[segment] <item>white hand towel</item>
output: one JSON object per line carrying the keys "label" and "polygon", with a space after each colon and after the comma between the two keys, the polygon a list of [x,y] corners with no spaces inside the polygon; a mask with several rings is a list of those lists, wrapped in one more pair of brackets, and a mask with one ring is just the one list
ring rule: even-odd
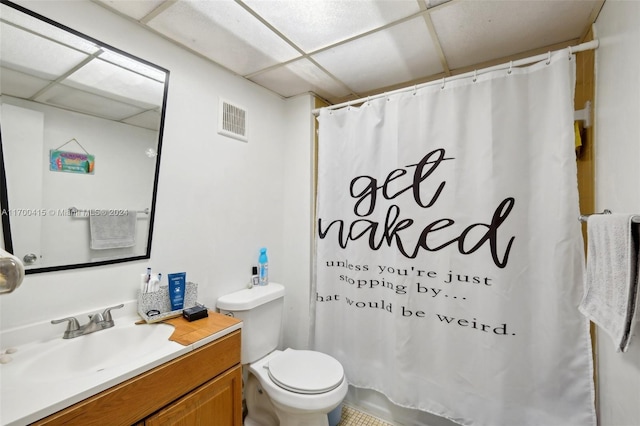
{"label": "white hand towel", "polygon": [[633,215],[615,214],[598,214],[589,216],[587,223],[588,244],[587,267],[585,278],[585,292],[579,308],[584,315],[604,330],[613,339],[617,352],[625,352],[629,345],[637,302],[639,256],[637,230],[633,220]]}
{"label": "white hand towel", "polygon": [[129,211],[127,215],[90,214],[90,231],[91,237],[90,248],[96,250],[131,247],[136,245],[136,231],[137,213],[134,211]]}

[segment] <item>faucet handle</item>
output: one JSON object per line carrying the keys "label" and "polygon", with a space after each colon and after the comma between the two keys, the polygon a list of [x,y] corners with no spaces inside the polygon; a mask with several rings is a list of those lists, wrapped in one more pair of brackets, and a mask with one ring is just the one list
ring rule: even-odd
{"label": "faucet handle", "polygon": [[68,324],[66,332],[75,331],[79,330],[80,326],[78,320],[74,317],[67,317],[69,318],[65,318],[57,320],[53,320],[52,319],[51,324],[57,324],[61,323],[68,320]]}
{"label": "faucet handle", "polygon": [[102,313],[94,313],[96,314],[92,314],[88,315],[90,322],[97,324],[98,324],[105,321],[105,320]]}
{"label": "faucet handle", "polygon": [[113,309],[119,309],[124,307],[124,304],[120,304],[120,305],[110,307],[105,309],[103,313],[102,314],[104,317],[104,321],[113,321],[111,313],[112,308]]}

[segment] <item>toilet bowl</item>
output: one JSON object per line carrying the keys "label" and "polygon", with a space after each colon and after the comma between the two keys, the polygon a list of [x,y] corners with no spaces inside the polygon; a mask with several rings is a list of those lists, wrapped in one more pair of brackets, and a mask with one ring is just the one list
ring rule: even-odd
{"label": "toilet bowl", "polygon": [[221,313],[233,316],[242,320],[242,362],[246,377],[244,391],[246,401],[247,415],[244,422],[244,426],[327,426],[329,413],[341,404],[348,390],[348,385],[342,365],[335,359],[328,355],[316,351],[288,349],[276,350],[280,336],[284,291],[284,287],[275,283],[243,290],[218,298],[217,307]]}
{"label": "toilet bowl", "polygon": [[[337,360],[319,352],[287,349],[283,351],[275,351],[263,358],[249,365],[249,377],[245,392],[247,400],[248,415],[245,420],[245,426],[296,426],[301,425],[316,426],[328,426],[328,413],[341,404],[349,388],[341,365]],[[264,417],[270,405],[278,422],[273,422],[274,418]],[[264,398],[269,401],[260,401],[260,391],[264,392]]]}

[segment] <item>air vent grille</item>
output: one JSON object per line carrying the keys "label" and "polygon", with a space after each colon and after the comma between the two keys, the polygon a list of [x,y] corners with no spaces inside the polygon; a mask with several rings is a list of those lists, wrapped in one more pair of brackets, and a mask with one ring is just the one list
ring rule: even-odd
{"label": "air vent grille", "polygon": [[218,133],[230,137],[244,141],[247,141],[247,112],[245,108],[232,104],[225,100],[221,99],[220,101],[219,118],[219,128]]}

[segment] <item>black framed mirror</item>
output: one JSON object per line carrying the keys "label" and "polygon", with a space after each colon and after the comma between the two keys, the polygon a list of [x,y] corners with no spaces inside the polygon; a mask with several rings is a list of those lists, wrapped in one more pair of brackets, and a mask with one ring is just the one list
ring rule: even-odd
{"label": "black framed mirror", "polygon": [[96,266],[150,258],[169,76],[168,70],[108,45],[6,0],[0,0],[0,90],[0,191],[0,203],[5,249],[24,261],[26,274]]}

